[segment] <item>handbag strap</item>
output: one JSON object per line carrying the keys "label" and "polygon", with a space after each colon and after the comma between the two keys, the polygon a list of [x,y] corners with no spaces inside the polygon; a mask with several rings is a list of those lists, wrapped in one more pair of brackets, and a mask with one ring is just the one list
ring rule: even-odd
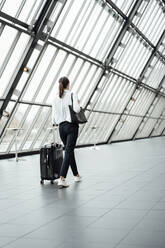
{"label": "handbag strap", "polygon": [[72,107],[73,109],[73,93],[71,93],[71,95]]}

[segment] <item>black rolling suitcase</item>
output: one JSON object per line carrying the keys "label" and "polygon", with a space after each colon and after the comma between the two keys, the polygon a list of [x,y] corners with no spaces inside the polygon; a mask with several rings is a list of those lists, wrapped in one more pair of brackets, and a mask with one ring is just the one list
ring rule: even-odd
{"label": "black rolling suitcase", "polygon": [[41,147],[40,152],[40,167],[41,179],[40,183],[43,184],[44,184],[44,180],[50,180],[52,184],[54,180],[59,178],[61,167],[63,160],[63,149],[62,145],[54,143],[52,143],[52,144]]}

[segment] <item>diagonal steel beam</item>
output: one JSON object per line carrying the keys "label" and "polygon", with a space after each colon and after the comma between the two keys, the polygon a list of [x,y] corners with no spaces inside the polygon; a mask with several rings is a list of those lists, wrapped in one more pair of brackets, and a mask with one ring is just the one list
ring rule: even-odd
{"label": "diagonal steel beam", "polygon": [[[125,22],[116,39],[113,46],[112,47],[106,59],[106,64],[109,65],[121,42],[128,28],[132,22],[133,19],[137,11],[141,5],[141,3],[144,1],[142,0],[137,0],[131,10],[129,15],[124,17],[125,21]],[[111,0],[106,0],[106,2],[110,4],[119,14],[123,16],[123,14]]]}
{"label": "diagonal steel beam", "polygon": [[[107,66],[111,63],[111,61],[119,46],[128,28],[132,22],[132,21],[143,1],[139,0],[141,1],[136,1],[129,14],[127,18],[125,15],[124,20],[125,18],[125,22],[120,32],[117,37],[115,42],[110,51],[107,57],[105,62]],[[126,109],[131,99],[135,92],[138,87],[138,85],[136,86],[134,90],[125,107],[123,111],[119,117],[112,131],[107,140],[107,144],[109,142],[114,132],[117,125]],[[111,0],[106,0],[106,2],[108,2],[121,16],[121,10],[120,13],[118,9],[115,5]]]}
{"label": "diagonal steel beam", "polygon": [[[47,0],[40,14],[33,31],[37,34],[36,35],[33,40],[25,56],[15,77],[7,95],[3,104],[1,107],[0,112],[0,119],[2,116],[3,112],[6,108],[15,89],[23,73],[23,69],[27,64],[33,52],[38,41],[39,37],[35,37],[39,34],[37,33],[41,33],[44,28],[45,23],[44,22],[50,15],[52,12],[56,3],[56,1],[51,0]],[[47,13],[47,15],[44,14]]]}
{"label": "diagonal steel beam", "polygon": [[[132,139],[135,139],[141,125],[144,120],[144,119],[146,116],[150,111],[150,110],[154,103],[156,99],[159,95],[157,92],[153,100],[150,105],[141,121],[134,134]],[[159,93],[159,89],[160,89],[163,82],[165,78],[165,76],[164,76],[158,87],[158,91]],[[150,114],[152,114],[153,110],[154,112],[154,107],[152,111]],[[153,129],[150,134],[151,135],[153,131]],[[155,128],[155,125],[154,126]]]}
{"label": "diagonal steel beam", "polygon": [[7,14],[1,11],[0,12],[0,17],[1,17],[9,21],[11,21],[11,22],[21,26],[21,27],[25,27],[23,28],[28,29],[28,24],[25,23]]}
{"label": "diagonal steel beam", "polygon": [[141,4],[143,0],[136,0],[136,1],[128,17],[125,16],[111,0],[106,0],[107,4],[108,3],[122,15],[125,20],[126,17],[126,21],[121,30],[115,41],[113,46],[108,55],[105,61],[104,68],[102,73],[98,81],[89,98],[85,107],[86,109],[89,104],[92,98],[100,83],[102,79],[105,74],[107,68],[110,73],[111,67],[108,66],[110,61],[117,49],[120,44],[120,43],[126,32],[133,18]]}
{"label": "diagonal steel beam", "polygon": [[[107,141],[107,143],[109,142],[113,134],[118,123],[121,119],[123,114],[127,108],[128,105],[134,94],[136,90],[141,84],[143,77],[146,72],[147,69],[154,57],[157,52],[159,47],[164,39],[165,35],[165,31],[163,31],[163,32],[157,43],[152,52],[141,73],[137,81],[137,87],[136,87],[128,101],[128,102],[125,107],[120,117],[116,123],[113,130],[112,131]],[[133,138],[134,139],[141,124],[141,121],[137,129],[136,130],[134,135]],[[113,57],[113,56],[109,56],[109,59],[112,59]],[[121,29],[122,36],[123,38],[123,34]],[[111,60],[108,60],[108,64],[110,61]],[[155,97],[157,96],[157,92],[156,91],[156,95]],[[146,113],[146,115],[148,111],[147,109]],[[115,51],[117,50],[115,47]],[[153,102],[152,102],[150,106],[151,106]],[[106,0],[108,1],[110,0]],[[114,55],[114,53],[112,54]],[[124,30],[124,27],[123,28]],[[121,43],[121,40],[120,41]],[[144,117],[145,119],[145,116]]]}
{"label": "diagonal steel beam", "polygon": [[[159,48],[159,47],[164,39],[165,37],[165,30],[164,30],[158,42],[157,43],[157,44],[153,50],[151,55],[146,63],[146,65],[145,65],[141,74],[138,80],[139,80],[139,82],[143,79],[144,73],[145,75],[147,68],[148,70],[148,67],[153,59]],[[134,134],[132,138],[135,139],[136,136],[143,121],[146,116],[150,110],[154,102],[158,95],[158,93],[160,90],[160,89],[165,77],[164,76],[160,83],[157,89],[155,97],[151,103],[149,107],[146,112],[145,116],[144,117],[141,121]]]}
{"label": "diagonal steel beam", "polygon": [[[117,12],[125,21],[125,23],[123,29],[126,25],[127,27],[131,26],[137,33],[137,34],[143,38],[151,48],[155,49],[155,47],[151,41],[146,37],[132,21],[134,17],[134,16],[132,17],[133,13],[134,14],[132,10],[132,16],[131,14],[127,17],[115,4],[115,3],[110,0],[106,0],[106,1],[113,9],[117,11]],[[120,45],[121,39],[120,41],[120,36],[122,32],[122,30],[121,30],[118,36],[117,41],[116,43],[115,41],[114,46],[114,47],[118,46],[117,42],[119,43]],[[108,61],[107,59],[107,64],[111,62],[110,60],[111,60],[113,56],[114,56],[115,50],[113,54],[111,51],[114,49],[113,46],[110,52],[109,51],[109,55],[111,53],[111,59],[110,57]],[[157,50],[157,52],[162,59],[165,59],[165,56],[162,54]],[[159,41],[161,39],[160,37]],[[136,16],[136,11],[135,14]],[[140,4],[140,1],[139,2]]]}
{"label": "diagonal steel beam", "polygon": [[160,135],[161,136],[163,136],[163,134],[165,130],[165,128],[164,128]]}
{"label": "diagonal steel beam", "polygon": [[165,37],[165,30],[164,30],[156,45],[153,50],[150,56],[143,69],[141,75],[141,77],[139,77],[138,81],[142,81],[143,77],[146,72],[146,71],[148,68],[148,67],[154,58],[154,57],[157,53],[160,46]]}
{"label": "diagonal steel beam", "polygon": [[[26,53],[24,58],[20,66],[16,75],[4,101],[1,107],[0,112],[0,119],[2,116],[3,112],[6,108],[16,87],[23,73],[23,69],[27,64],[33,52],[43,30],[45,26],[45,22],[50,16],[53,11],[55,6],[57,2],[57,0],[47,0],[43,8],[35,25],[33,31],[34,34],[35,32],[35,35],[29,48]],[[5,126],[2,131],[0,135],[0,139],[1,138],[4,132],[6,127],[9,122],[12,115],[10,115],[7,122],[6,122]]]}
{"label": "diagonal steel beam", "polygon": [[[161,124],[161,122],[159,123],[159,120],[162,120],[163,121],[162,115],[163,116],[164,112],[165,112],[165,107],[163,109],[159,117],[158,117],[157,121],[155,122],[155,124],[148,137],[151,137],[154,131],[157,124],[158,124],[158,126]],[[164,132],[164,128],[163,131],[160,136],[162,136],[162,133]],[[159,124],[158,123],[159,123]]]}
{"label": "diagonal steel beam", "polygon": [[[150,138],[152,134],[158,121],[160,121],[158,120],[162,118],[161,117],[165,110],[165,107],[162,111],[162,112],[159,117],[152,130],[149,136]],[[165,75],[159,85],[158,90],[160,90],[164,81],[165,81]],[[161,136],[162,136],[165,129],[165,128],[164,128],[161,134]]]}

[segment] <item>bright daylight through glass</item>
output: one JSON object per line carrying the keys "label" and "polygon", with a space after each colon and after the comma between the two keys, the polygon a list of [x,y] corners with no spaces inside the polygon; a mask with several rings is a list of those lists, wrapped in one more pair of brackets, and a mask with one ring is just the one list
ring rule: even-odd
{"label": "bright daylight through glass", "polygon": [[86,108],[87,124],[81,125],[77,145],[84,145],[106,143],[125,140],[165,135],[165,2],[161,0],[127,0],[44,0],[0,0],[0,154],[6,154],[15,152],[13,128],[20,128],[18,135],[18,152],[25,152],[39,150],[42,145],[52,141],[51,122],[51,104],[58,90],[58,81],[61,76],[66,76],[70,79],[72,92],[77,92],[82,107]]}

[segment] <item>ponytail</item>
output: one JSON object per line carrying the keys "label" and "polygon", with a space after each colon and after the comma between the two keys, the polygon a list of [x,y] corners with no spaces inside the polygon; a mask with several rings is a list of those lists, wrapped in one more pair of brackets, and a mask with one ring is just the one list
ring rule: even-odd
{"label": "ponytail", "polygon": [[59,97],[62,98],[64,92],[64,88],[62,82],[60,82],[59,85]]}
{"label": "ponytail", "polygon": [[64,91],[64,89],[66,89],[69,83],[69,79],[67,77],[63,77],[59,79],[59,97],[62,98]]}

